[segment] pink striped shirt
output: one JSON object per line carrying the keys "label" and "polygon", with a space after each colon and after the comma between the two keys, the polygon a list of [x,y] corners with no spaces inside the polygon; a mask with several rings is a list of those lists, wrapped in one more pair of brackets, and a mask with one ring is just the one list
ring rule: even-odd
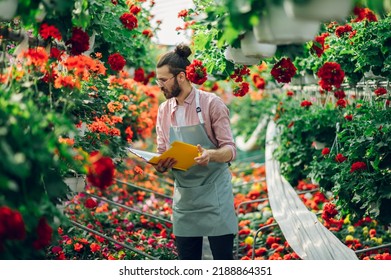
{"label": "pink striped shirt", "polygon": [[[219,97],[213,93],[203,91],[199,90],[201,110],[205,125],[206,132],[210,140],[218,148],[225,146],[231,147],[233,156],[230,161],[234,160],[236,156],[236,146],[234,142],[230,125],[229,111],[227,107]],[[175,98],[172,98],[162,103],[159,107],[157,119],[157,124],[156,128],[157,134],[157,149],[159,153],[162,153],[170,147],[169,135],[170,125],[177,126],[175,115],[178,105]],[[185,113],[185,119],[186,125],[196,125],[200,123],[196,110],[195,87],[184,101]]]}

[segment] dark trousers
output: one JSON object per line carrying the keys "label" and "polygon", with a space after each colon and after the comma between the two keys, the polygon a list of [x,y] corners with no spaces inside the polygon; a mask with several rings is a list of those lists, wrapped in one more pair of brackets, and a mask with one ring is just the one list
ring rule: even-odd
{"label": "dark trousers", "polygon": [[[184,237],[176,236],[175,243],[178,251],[178,255],[180,260],[202,260],[203,237]],[[234,234],[227,234],[229,235],[215,236],[209,236],[208,238],[212,254],[214,260],[233,260],[233,246]]]}

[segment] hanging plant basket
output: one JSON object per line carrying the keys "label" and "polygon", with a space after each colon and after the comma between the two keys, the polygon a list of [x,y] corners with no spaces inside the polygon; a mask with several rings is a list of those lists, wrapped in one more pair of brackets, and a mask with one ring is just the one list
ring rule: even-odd
{"label": "hanging plant basket", "polygon": [[0,0],[0,21],[3,20],[7,21],[12,19],[14,17],[17,10],[18,4],[18,0]]}
{"label": "hanging plant basket", "polygon": [[319,21],[324,22],[335,20],[344,20],[352,9],[353,5],[353,0],[310,0],[306,1],[284,0],[284,8],[286,12],[289,17],[298,19],[307,20],[315,20]]}
{"label": "hanging plant basket", "polygon": [[75,175],[77,176],[73,176],[64,178],[64,183],[70,188],[72,192],[76,193],[83,192],[85,188],[86,184],[86,176],[84,175]]}
{"label": "hanging plant basket", "polygon": [[251,57],[245,56],[241,48],[234,48],[230,46],[228,46],[225,51],[224,54],[226,59],[234,63],[245,65],[255,65],[259,64],[260,60],[260,59],[255,57]]}
{"label": "hanging plant basket", "polygon": [[298,44],[313,40],[320,28],[320,22],[316,21],[304,20],[292,18],[287,15],[284,6],[273,4],[270,0],[267,4],[265,13],[261,16],[258,24],[254,26],[253,30],[256,40],[260,43],[266,43],[279,45],[288,44]]}
{"label": "hanging plant basket", "polygon": [[249,31],[247,32],[246,32],[243,38],[240,42],[241,46],[241,48],[245,56],[250,57],[254,57],[258,59],[264,58],[268,58],[273,57],[277,49],[277,46],[273,44],[268,44],[258,43],[255,37],[253,32]]}

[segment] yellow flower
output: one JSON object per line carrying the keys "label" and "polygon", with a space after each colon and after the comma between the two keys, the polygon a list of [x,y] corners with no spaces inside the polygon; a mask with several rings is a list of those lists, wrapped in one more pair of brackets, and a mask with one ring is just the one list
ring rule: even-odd
{"label": "yellow flower", "polygon": [[244,241],[244,243],[246,243],[248,245],[252,245],[254,241],[254,238],[251,236],[247,236]]}
{"label": "yellow flower", "polygon": [[347,235],[345,239],[345,241],[353,241],[354,237],[351,235]]}
{"label": "yellow flower", "polygon": [[351,223],[350,220],[350,213],[349,216],[348,214],[344,220],[344,224],[350,224]]}
{"label": "yellow flower", "polygon": [[355,230],[354,226],[350,225],[350,227],[349,225],[347,229],[349,233],[354,233],[355,231]]}

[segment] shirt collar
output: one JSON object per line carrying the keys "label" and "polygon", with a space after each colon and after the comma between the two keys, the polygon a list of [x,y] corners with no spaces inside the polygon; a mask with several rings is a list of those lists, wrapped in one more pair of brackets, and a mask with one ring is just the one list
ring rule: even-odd
{"label": "shirt collar", "polygon": [[[191,91],[189,95],[188,95],[184,101],[184,103],[189,105],[193,103],[195,98],[195,93],[196,91],[194,86],[193,86]],[[172,98],[169,100],[170,104],[171,109],[172,107],[171,113],[172,113],[177,110],[178,105],[175,98]]]}

